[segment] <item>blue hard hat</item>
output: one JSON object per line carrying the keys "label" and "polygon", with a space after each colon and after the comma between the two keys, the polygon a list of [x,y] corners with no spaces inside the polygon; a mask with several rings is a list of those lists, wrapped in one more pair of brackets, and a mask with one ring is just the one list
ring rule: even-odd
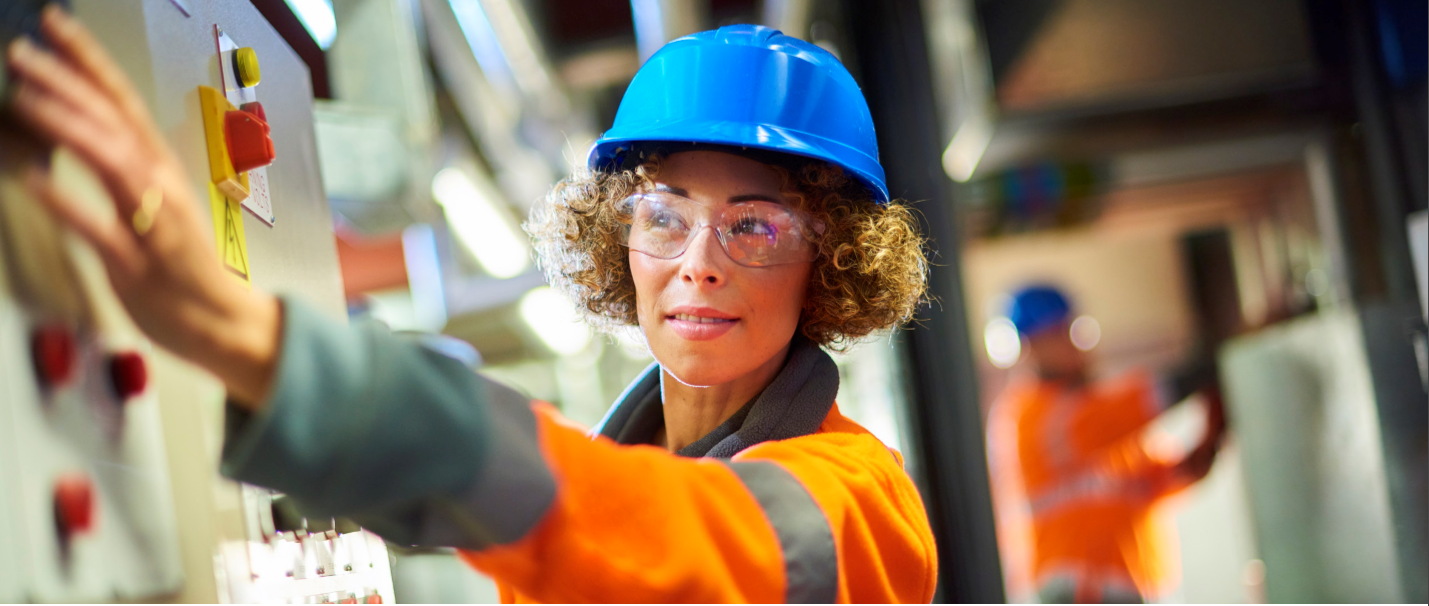
{"label": "blue hard hat", "polygon": [[787,153],[826,161],[841,167],[866,185],[881,204],[889,200],[870,111],[854,79],[836,57],[815,45],[758,25],[732,25],[679,38],[666,44],[639,69],[626,90],[612,126],[593,146],[587,163],[591,169],[606,170],[622,166],[634,145],[651,142],[719,145]]}
{"label": "blue hard hat", "polygon": [[1071,315],[1071,306],[1066,296],[1057,288],[1047,285],[1031,285],[1023,288],[1014,293],[1006,315],[1022,336],[1031,336],[1056,326]]}

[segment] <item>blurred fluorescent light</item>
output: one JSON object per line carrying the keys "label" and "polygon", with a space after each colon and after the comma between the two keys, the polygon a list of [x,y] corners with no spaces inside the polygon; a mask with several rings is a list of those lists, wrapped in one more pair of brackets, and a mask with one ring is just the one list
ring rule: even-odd
{"label": "blurred fluorescent light", "polygon": [[997,317],[987,323],[984,333],[984,342],[989,359],[997,368],[1006,369],[1014,365],[1020,357],[1021,351],[1020,337],[1015,326],[1010,320],[1004,317]]}
{"label": "blurred fluorescent light", "polygon": [[1070,327],[1070,337],[1074,346],[1083,351],[1088,351],[1092,349],[1099,343],[1101,336],[1101,328],[1098,321],[1086,314],[1075,319]]}
{"label": "blurred fluorescent light", "polygon": [[584,350],[591,340],[590,330],[579,319],[571,305],[563,296],[546,286],[534,288],[523,296],[519,304],[520,315],[536,334],[552,351],[562,355],[571,355]]}
{"label": "blurred fluorescent light", "polygon": [[480,0],[451,0],[449,4],[464,36],[485,77],[514,94],[516,85],[514,77],[496,32]]}
{"label": "blurred fluorescent light", "polygon": [[1329,292],[1329,280],[1326,272],[1317,268],[1308,270],[1304,277],[1304,283],[1306,291],[1312,296],[1317,297],[1321,296]]}
{"label": "blurred fluorescent light", "polygon": [[970,180],[977,166],[991,143],[993,136],[993,126],[990,121],[980,116],[967,118],[958,129],[942,157],[942,164],[949,177],[958,182],[966,182]]}
{"label": "blurred fluorescent light", "polygon": [[669,40],[665,33],[665,25],[661,3],[657,0],[632,0],[632,14],[636,35],[640,61],[642,63]]}
{"label": "blurred fluorescent light", "polygon": [[459,240],[472,254],[487,273],[496,278],[509,278],[519,275],[529,267],[530,261],[526,245],[508,221],[497,202],[499,196],[491,186],[480,187],[459,168],[449,167],[440,171],[433,179],[432,190],[435,200],[443,207],[449,223]]}
{"label": "blurred fluorescent light", "polygon": [[294,12],[321,49],[326,50],[330,47],[335,39],[337,26],[331,0],[285,0],[290,9]]}

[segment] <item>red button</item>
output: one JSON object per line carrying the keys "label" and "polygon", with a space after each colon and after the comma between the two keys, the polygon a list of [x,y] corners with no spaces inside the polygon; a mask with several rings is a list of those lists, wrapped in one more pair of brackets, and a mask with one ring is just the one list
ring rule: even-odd
{"label": "red button", "polygon": [[61,476],[56,480],[54,500],[56,520],[61,534],[66,537],[91,530],[95,522],[94,507],[94,493],[92,481],[83,474],[74,473]]}
{"label": "red button", "polygon": [[32,335],[31,344],[31,351],[36,372],[41,383],[47,387],[53,387],[66,381],[72,376],[76,364],[77,348],[75,339],[71,332],[62,326],[48,325],[36,329]]}
{"label": "red button", "polygon": [[148,378],[146,363],[143,357],[137,353],[131,351],[115,353],[111,356],[109,364],[111,383],[116,394],[120,400],[126,400],[143,392],[146,387]]}
{"label": "red button", "polygon": [[240,105],[239,109],[256,117],[266,124],[268,122],[265,111],[261,103],[262,102],[256,102],[245,103]]}
{"label": "red button", "polygon": [[257,115],[241,110],[231,110],[225,113],[224,124],[225,137],[231,161],[235,172],[243,172],[270,165],[276,156],[268,124]]}
{"label": "red button", "polygon": [[365,597],[364,603],[369,604],[382,604],[383,602],[381,595],[375,591]]}

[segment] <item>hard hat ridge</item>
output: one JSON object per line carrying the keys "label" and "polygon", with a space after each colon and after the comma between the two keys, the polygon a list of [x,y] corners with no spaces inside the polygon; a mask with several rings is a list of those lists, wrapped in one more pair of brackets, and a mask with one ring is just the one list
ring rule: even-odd
{"label": "hard hat ridge", "polygon": [[759,25],[732,25],[683,37],[667,43],[642,66],[627,88],[612,126],[593,146],[587,163],[591,169],[610,170],[623,164],[626,154],[640,144],[662,142],[747,148],[818,159],[837,165],[866,185],[877,201],[886,203],[889,197],[878,155],[876,136],[867,103],[852,76],[836,57],[816,45]]}

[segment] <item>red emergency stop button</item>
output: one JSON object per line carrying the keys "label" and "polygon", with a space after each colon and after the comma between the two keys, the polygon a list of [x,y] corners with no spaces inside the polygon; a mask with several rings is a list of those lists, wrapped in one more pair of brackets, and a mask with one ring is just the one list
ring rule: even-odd
{"label": "red emergency stop button", "polygon": [[143,392],[147,385],[148,376],[146,362],[140,354],[130,351],[112,354],[109,361],[109,367],[111,383],[116,395],[122,402]]}
{"label": "red emergency stop button", "polygon": [[268,120],[263,105],[258,101],[241,104],[239,109],[252,115],[267,124]]}
{"label": "red emergency stop button", "polygon": [[63,383],[71,377],[76,366],[77,348],[75,337],[67,328],[57,325],[48,325],[36,328],[31,338],[31,352],[37,376],[43,386],[52,387]]}
{"label": "red emergency stop button", "polygon": [[68,538],[74,535],[87,532],[93,528],[95,521],[95,501],[93,483],[86,475],[75,473],[61,476],[56,480],[54,490],[54,508],[57,527],[62,537]]}
{"label": "red emergency stop button", "polygon": [[275,157],[275,153],[269,126],[260,115],[264,115],[261,106],[256,113],[242,110],[230,110],[225,113],[224,122],[224,133],[232,165],[235,172],[243,172],[270,165]]}

